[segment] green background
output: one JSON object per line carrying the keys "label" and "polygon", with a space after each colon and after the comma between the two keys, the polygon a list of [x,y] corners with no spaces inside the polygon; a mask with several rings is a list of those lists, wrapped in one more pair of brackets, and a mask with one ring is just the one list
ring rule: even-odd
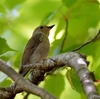
{"label": "green background", "polygon": [[[15,1],[9,0],[4,0],[0,1],[0,58],[7,62],[7,64],[8,64],[17,71],[19,67],[22,54],[25,46],[28,40],[31,36],[33,31],[37,26],[42,25],[51,25],[55,24],[55,27],[51,30],[49,38],[51,45],[50,53],[49,53],[48,57],[50,57],[63,53],[72,51],[72,50],[86,42],[90,40],[97,34],[99,29],[100,29],[100,1],[94,0],[13,0]],[[74,70],[70,70],[68,67],[68,73],[66,69],[67,68],[61,68],[52,73],[50,76],[46,77],[45,81],[41,82],[40,87],[42,87],[55,96],[59,99],[74,99],[72,98],[79,99],[86,99],[86,98],[82,90],[81,85]],[[84,47],[80,50],[78,52],[82,53],[87,55],[87,60],[89,60],[90,61],[89,70],[95,74],[95,77],[97,81],[100,77],[100,38],[98,37],[99,38],[95,41]],[[6,75],[1,72],[0,73],[0,86],[8,86],[13,82]],[[21,94],[19,94],[14,98],[17,99],[21,99],[24,97],[25,93]],[[30,95],[28,99],[39,99],[41,98],[31,95]],[[96,83],[96,86],[100,92],[99,83]],[[71,82],[69,81],[67,77],[70,74]],[[73,89],[72,87],[74,87],[74,91]]]}

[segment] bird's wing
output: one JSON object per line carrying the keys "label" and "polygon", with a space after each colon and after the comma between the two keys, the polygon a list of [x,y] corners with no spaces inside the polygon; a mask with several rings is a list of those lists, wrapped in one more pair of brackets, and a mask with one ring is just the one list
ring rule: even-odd
{"label": "bird's wing", "polygon": [[30,69],[25,68],[22,66],[28,63],[29,63],[31,55],[33,54],[35,50],[42,41],[43,37],[43,34],[41,33],[39,33],[35,35],[35,37],[32,36],[28,42],[26,46],[22,57],[21,66],[19,70],[19,73],[23,75],[24,77],[25,75]]}

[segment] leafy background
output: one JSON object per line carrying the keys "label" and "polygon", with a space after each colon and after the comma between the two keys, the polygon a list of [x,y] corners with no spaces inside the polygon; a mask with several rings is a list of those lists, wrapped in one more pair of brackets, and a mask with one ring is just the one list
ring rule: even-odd
{"label": "leafy background", "polygon": [[[4,0],[0,1],[0,54],[0,58],[7,62],[7,64],[8,64],[17,71],[19,67],[22,54],[25,46],[28,40],[31,36],[34,29],[39,25],[50,25],[55,24],[55,27],[52,29],[49,37],[51,45],[51,49],[49,54],[48,57],[50,57],[63,53],[72,51],[72,50],[93,38],[98,32],[100,28],[100,0],[47,0],[13,0],[15,1],[9,0]],[[59,99],[65,99],[67,96],[67,99],[86,99],[86,98],[83,91],[82,90],[80,83],[74,70],[72,70],[68,69],[68,73],[65,67],[56,71],[46,78],[39,86],[44,88],[55,96]],[[95,74],[95,76],[96,80],[100,79],[100,39],[99,37],[96,41],[84,47],[80,50],[78,52],[82,53],[87,55],[87,60],[89,60],[90,61],[89,70]],[[0,73],[0,86],[8,86],[12,83],[11,79],[1,72]],[[17,99],[21,99],[24,97],[25,93],[21,94],[19,94],[14,98]],[[40,98],[35,96],[31,95],[30,95],[28,99],[38,99]],[[96,85],[99,91],[100,91],[100,86],[99,81]],[[69,74],[72,81],[68,81],[67,77]],[[73,89],[74,86],[74,91]]]}

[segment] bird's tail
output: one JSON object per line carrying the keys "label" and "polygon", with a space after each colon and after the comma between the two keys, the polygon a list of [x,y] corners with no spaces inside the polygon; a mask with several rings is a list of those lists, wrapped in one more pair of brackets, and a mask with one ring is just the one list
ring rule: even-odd
{"label": "bird's tail", "polygon": [[23,66],[20,66],[19,72],[17,72],[23,76],[23,77],[28,73],[30,69],[28,68],[23,68]]}

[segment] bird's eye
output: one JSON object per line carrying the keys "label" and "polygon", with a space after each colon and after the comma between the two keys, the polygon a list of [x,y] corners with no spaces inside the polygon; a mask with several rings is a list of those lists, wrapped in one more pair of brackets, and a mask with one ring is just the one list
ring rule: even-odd
{"label": "bird's eye", "polygon": [[40,26],[40,29],[43,29],[43,26]]}

